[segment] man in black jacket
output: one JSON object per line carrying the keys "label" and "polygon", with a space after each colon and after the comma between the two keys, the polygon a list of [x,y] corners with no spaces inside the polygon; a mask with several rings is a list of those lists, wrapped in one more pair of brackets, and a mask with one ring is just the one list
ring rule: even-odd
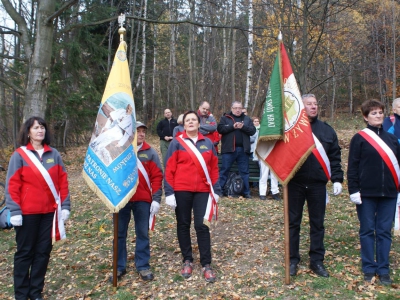
{"label": "man in black jacket", "polygon": [[238,166],[239,172],[244,184],[243,193],[245,198],[251,198],[249,186],[249,168],[250,146],[250,136],[255,134],[256,130],[251,119],[242,112],[242,103],[238,101],[234,101],[231,108],[231,112],[222,116],[217,128],[218,132],[222,135],[221,142],[222,165],[220,171],[219,181],[221,188],[224,188],[232,164],[236,161]]}
{"label": "man in black jacket", "polygon": [[[318,119],[318,106],[316,97],[312,94],[307,94],[302,96],[303,101],[305,108],[313,133],[317,139],[322,145],[318,152],[321,157],[325,157],[329,163],[325,164],[323,159],[318,160],[312,152],[307,159],[288,184],[290,247],[290,275],[294,277],[297,273],[298,264],[300,260],[299,247],[299,238],[300,228],[305,200],[307,200],[310,228],[310,248],[309,252],[310,260],[310,269],[319,276],[325,277],[329,277],[329,273],[326,270],[323,264],[325,250],[323,241],[324,237],[324,220],[327,200],[328,200],[326,185],[329,179],[333,182],[333,194],[338,195],[342,192],[343,173],[341,165],[341,152],[336,134],[332,127]],[[330,168],[330,174],[326,171]]]}
{"label": "man in black jacket", "polygon": [[169,145],[173,138],[173,131],[176,126],[178,126],[177,120],[176,120],[172,117],[172,113],[170,109],[165,109],[164,113],[165,119],[162,120],[158,123],[157,128],[157,133],[160,138],[160,149],[162,154],[162,158],[164,167],[165,167],[165,159],[168,149]]}

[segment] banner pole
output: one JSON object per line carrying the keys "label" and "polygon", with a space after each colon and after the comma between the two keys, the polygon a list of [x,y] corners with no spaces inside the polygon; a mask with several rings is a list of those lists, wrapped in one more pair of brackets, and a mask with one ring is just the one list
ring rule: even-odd
{"label": "banner pole", "polygon": [[289,285],[290,283],[290,254],[289,233],[289,217],[288,196],[288,189],[287,185],[283,185],[283,192],[284,212],[284,236],[285,246],[284,244],[285,250],[285,284]]}
{"label": "banner pole", "polygon": [[113,291],[116,292],[117,290],[117,270],[118,250],[118,213],[113,213],[114,234],[113,245]]}

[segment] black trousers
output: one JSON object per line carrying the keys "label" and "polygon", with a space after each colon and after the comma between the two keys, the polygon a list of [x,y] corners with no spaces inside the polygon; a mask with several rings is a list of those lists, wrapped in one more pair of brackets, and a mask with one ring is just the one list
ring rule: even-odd
{"label": "black trousers", "polygon": [[27,298],[34,299],[40,297],[43,290],[45,277],[52,247],[51,232],[54,213],[45,214],[23,215],[23,225],[15,227],[16,235],[17,250],[14,257],[14,284],[15,300],[26,300]]}
{"label": "black trousers", "polygon": [[193,209],[194,225],[197,237],[198,246],[200,254],[200,262],[203,267],[207,264],[211,264],[211,247],[209,227],[203,224],[203,221],[206,210],[209,193],[203,192],[190,192],[183,191],[179,192],[175,192],[177,206],[175,210],[177,225],[177,234],[180,247],[183,258],[183,262],[187,260],[193,262],[191,239],[190,234],[190,230],[192,215],[192,211]]}
{"label": "black trousers", "polygon": [[293,182],[289,182],[288,186],[289,214],[290,249],[290,261],[297,264],[300,260],[299,246],[300,240],[300,226],[302,221],[303,209],[306,200],[307,201],[310,229],[310,248],[309,252],[310,262],[323,261],[325,253],[324,242],[323,243],[325,230],[324,227],[324,222],[326,206],[326,185],[317,185],[309,186]]}

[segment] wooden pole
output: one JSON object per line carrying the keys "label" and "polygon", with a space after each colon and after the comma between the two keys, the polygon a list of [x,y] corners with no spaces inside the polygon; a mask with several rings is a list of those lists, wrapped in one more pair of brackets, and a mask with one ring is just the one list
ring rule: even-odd
{"label": "wooden pole", "polygon": [[117,270],[118,250],[118,213],[113,213],[114,234],[113,245],[113,291],[116,292],[117,290]]}
{"label": "wooden pole", "polygon": [[288,189],[286,184],[283,188],[283,192],[284,212],[284,231],[285,251],[285,284],[289,285],[290,283],[290,254],[289,233],[289,217],[288,196]]}

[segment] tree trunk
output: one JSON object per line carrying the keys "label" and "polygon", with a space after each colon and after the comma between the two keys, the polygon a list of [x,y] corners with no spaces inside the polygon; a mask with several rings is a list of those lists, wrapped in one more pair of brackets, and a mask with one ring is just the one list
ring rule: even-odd
{"label": "tree trunk", "polygon": [[249,0],[249,6],[248,10],[249,18],[249,24],[248,45],[248,60],[246,88],[245,96],[245,100],[244,107],[247,108],[250,100],[250,96],[252,87],[252,70],[253,48],[253,11],[252,0]]}
{"label": "tree trunk", "polygon": [[[235,72],[236,56],[236,31],[237,30],[233,29],[232,34],[232,39],[231,60],[231,98],[234,102],[236,99],[235,88],[236,70]],[[232,5],[232,26],[235,26],[236,22],[236,0],[233,0]]]}
{"label": "tree trunk", "polygon": [[25,91],[25,103],[23,111],[23,122],[31,116],[37,116],[44,117],[47,103],[47,91],[49,82],[50,70],[50,64],[52,55],[53,33],[54,27],[52,23],[46,23],[46,19],[55,11],[55,1],[51,0],[43,0],[38,2],[36,39],[35,40],[35,46],[30,60],[30,64],[28,72],[28,79]]}
{"label": "tree trunk", "polygon": [[[153,76],[152,91],[151,116],[151,120],[154,120],[154,116],[155,108],[154,110],[155,104],[156,84],[156,83],[158,76],[158,65],[157,67],[158,51],[157,42],[158,26],[154,24],[153,29],[154,44],[153,49]],[[147,112],[146,112],[144,120],[146,125],[148,120],[147,116]]]}
{"label": "tree trunk", "polygon": [[[142,67],[141,74],[142,88],[143,114],[146,115],[147,109],[146,87],[146,35],[146,23],[144,20],[143,24],[142,33]],[[143,14],[143,18],[146,19],[147,17],[147,0],[144,0]]]}
{"label": "tree trunk", "polygon": [[[189,39],[188,52],[189,72],[189,76],[190,96],[190,106],[193,111],[194,107],[194,73],[193,62],[194,56],[193,58],[192,52],[194,49],[194,29],[195,31],[194,25],[189,25]],[[190,13],[192,21],[195,21],[195,1],[193,0],[190,3],[191,9],[191,13]]]}

